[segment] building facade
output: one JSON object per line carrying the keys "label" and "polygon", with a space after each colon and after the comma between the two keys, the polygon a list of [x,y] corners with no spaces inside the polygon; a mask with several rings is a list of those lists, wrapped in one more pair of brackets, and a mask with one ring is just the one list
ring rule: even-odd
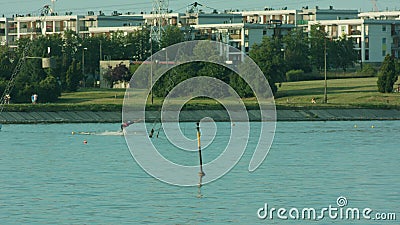
{"label": "building facade", "polygon": [[[221,41],[238,49],[242,52],[247,53],[251,50],[251,46],[262,41],[263,36],[282,37],[295,27],[302,27],[306,33],[312,25],[319,24],[323,25],[330,38],[335,39],[345,35],[355,39],[355,48],[359,53],[359,62],[382,62],[385,55],[390,54],[400,58],[400,33],[400,11],[384,12],[372,12],[360,13],[356,10],[346,10],[330,8],[326,9],[302,7],[302,9],[294,10],[283,9],[275,10],[268,8],[257,11],[227,11],[220,13],[214,10],[211,14],[199,11],[182,13],[171,12],[164,15],[163,25],[179,26],[184,32],[188,40],[199,39]],[[17,15],[11,18],[0,17],[0,45],[15,46],[17,39],[26,38],[34,39],[40,35],[61,34],[65,31],[70,30],[75,31],[82,38],[99,35],[105,35],[109,36],[116,32],[121,32],[126,35],[148,26],[156,25],[158,15],[142,13],[138,14],[122,14],[115,11],[110,15],[106,15],[100,11],[96,15],[92,10],[85,15],[73,15],[69,12],[64,15],[51,14],[47,16]],[[236,56],[230,56],[234,60]]]}
{"label": "building facade", "polygon": [[309,22],[308,26],[310,27],[317,24],[322,25],[327,33],[328,38],[335,39],[345,35],[345,36],[353,38],[354,42],[354,48],[359,52],[359,62],[366,63],[378,63],[382,62],[387,54],[390,54],[397,58],[400,58],[400,20],[386,20],[364,19],[353,19],[351,20],[329,20]]}
{"label": "building facade", "polygon": [[[76,32],[79,36],[84,38],[96,33],[102,32],[106,33],[112,30],[130,30],[134,31],[136,29],[126,29],[126,27],[138,27],[143,26],[144,20],[142,16],[126,15],[123,16],[118,14],[108,16],[103,14],[100,11],[99,15],[94,15],[94,12],[89,11],[87,15],[72,15],[72,13],[66,13],[66,15],[57,15],[53,14],[45,16],[18,15],[11,18],[0,18],[0,43],[3,45],[8,45],[12,47],[16,46],[16,41],[21,38],[27,38],[34,39],[41,35],[62,34],[66,31],[70,30]],[[89,29],[93,29],[92,33]]]}

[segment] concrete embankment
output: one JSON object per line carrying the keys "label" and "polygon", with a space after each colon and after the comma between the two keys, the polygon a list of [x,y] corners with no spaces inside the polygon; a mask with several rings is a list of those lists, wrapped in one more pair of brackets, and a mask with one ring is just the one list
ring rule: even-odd
{"label": "concrete embankment", "polygon": [[[392,109],[331,109],[295,109],[290,110],[277,110],[277,121],[323,121],[346,120],[400,120],[400,110]],[[6,124],[19,123],[104,123],[121,123],[121,112],[104,112],[82,111],[61,111],[59,112],[2,112],[0,115],[0,123]],[[181,121],[197,121],[202,118],[206,117],[210,117],[217,121],[229,121],[229,116],[225,111],[219,110],[200,110],[198,111],[182,111],[180,115]],[[253,110],[248,110],[249,120],[256,121],[260,119],[259,111]],[[146,118],[152,121],[153,120],[159,117],[159,112],[146,112]]]}

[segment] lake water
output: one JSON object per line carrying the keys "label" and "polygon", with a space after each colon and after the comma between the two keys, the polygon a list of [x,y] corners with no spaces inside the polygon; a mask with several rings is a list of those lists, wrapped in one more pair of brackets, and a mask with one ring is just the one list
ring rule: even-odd
{"label": "lake water", "polygon": [[[181,187],[165,184],[146,174],[132,158],[123,136],[118,135],[119,124],[70,124],[4,125],[0,134],[0,224],[207,224],[385,224],[398,224],[400,219],[400,121],[339,121],[335,122],[278,122],[274,143],[266,159],[259,169],[252,173],[246,171],[253,151],[246,151],[240,162],[224,177],[201,188],[202,198],[198,198],[198,187]],[[277,214],[264,220],[258,218],[257,211],[267,203],[269,207],[292,209],[315,208],[317,211],[330,205],[338,207],[336,200],[341,196],[346,197],[348,202],[347,207],[370,208],[374,211],[369,216],[374,217],[375,213],[396,213],[397,221],[356,220],[334,219],[328,217],[312,222],[308,220],[278,219]],[[219,123],[222,138],[230,123]],[[211,160],[211,150],[204,149],[203,153],[205,160]],[[71,135],[72,131],[92,132],[91,135]],[[177,151],[168,156],[179,160],[180,155]],[[161,132],[158,142],[162,143],[165,139]],[[188,129],[194,125],[189,123],[182,125]]]}

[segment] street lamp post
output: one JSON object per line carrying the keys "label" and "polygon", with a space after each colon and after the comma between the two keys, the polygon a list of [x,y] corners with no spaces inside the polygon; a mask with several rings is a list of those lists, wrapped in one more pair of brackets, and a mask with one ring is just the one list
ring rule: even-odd
{"label": "street lamp post", "polygon": [[101,61],[103,60],[102,57],[103,59],[102,52],[102,40],[99,40],[99,75],[98,79],[99,79],[98,81],[102,80],[101,79]]}
{"label": "street lamp post", "polygon": [[83,76],[85,72],[84,68],[85,64],[85,51],[87,50],[86,46],[84,49],[83,47],[82,54],[82,72]]}
{"label": "street lamp post", "polygon": [[152,87],[153,79],[153,41],[151,36],[150,39],[150,44],[151,54],[150,75],[150,89],[151,101],[152,106],[154,102],[154,100]]}
{"label": "street lamp post", "polygon": [[324,103],[326,104],[328,102],[327,93],[327,50],[326,41],[326,37],[324,37]]}
{"label": "street lamp post", "polygon": [[[323,103],[327,104],[326,103],[328,102],[327,91],[327,52],[326,35],[324,31],[324,98]],[[320,27],[317,27],[317,30],[320,31]]]}
{"label": "street lamp post", "polygon": [[[82,75],[85,76],[85,68],[84,70],[85,62],[85,51],[87,50],[86,46],[84,49],[83,47],[82,54]],[[84,76],[84,81],[85,81],[85,77]],[[85,86],[85,82],[84,83],[84,88]]]}
{"label": "street lamp post", "polygon": [[165,51],[165,63],[167,67],[168,65],[168,58],[167,49],[166,48],[162,48],[163,51]]}

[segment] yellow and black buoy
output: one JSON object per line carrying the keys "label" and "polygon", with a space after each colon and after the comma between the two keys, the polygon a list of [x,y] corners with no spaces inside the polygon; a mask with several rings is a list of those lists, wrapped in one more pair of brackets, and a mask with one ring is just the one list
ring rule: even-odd
{"label": "yellow and black buoy", "polygon": [[[201,139],[200,124],[201,123],[197,122],[197,135],[198,145],[199,159],[200,169],[199,176],[201,177],[205,176],[205,174],[202,167],[203,165],[202,159],[201,146]],[[201,185],[200,183],[199,185]]]}

